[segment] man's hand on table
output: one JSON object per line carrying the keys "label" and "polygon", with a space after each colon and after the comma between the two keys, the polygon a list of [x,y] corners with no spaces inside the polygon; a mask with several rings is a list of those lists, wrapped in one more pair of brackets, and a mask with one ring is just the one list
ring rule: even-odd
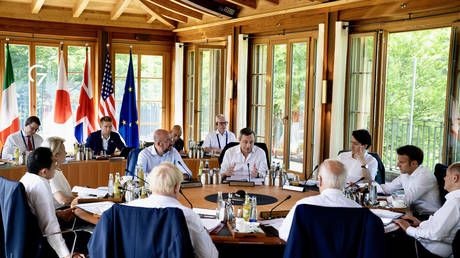
{"label": "man's hand on table", "polygon": [[79,254],[81,253],[74,252],[72,256],[72,257],[69,256],[71,255],[66,256],[66,258],[81,258],[85,258],[85,255],[83,254]]}
{"label": "man's hand on table", "polygon": [[56,210],[56,216],[63,220],[68,222],[75,218],[74,214],[73,212],[75,208],[67,208],[69,209],[61,210]]}

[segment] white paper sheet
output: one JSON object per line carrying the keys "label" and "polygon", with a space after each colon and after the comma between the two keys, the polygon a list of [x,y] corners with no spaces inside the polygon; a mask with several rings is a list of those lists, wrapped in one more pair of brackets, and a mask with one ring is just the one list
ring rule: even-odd
{"label": "white paper sheet", "polygon": [[215,228],[216,227],[220,224],[220,220],[216,219],[202,219],[204,218],[200,219],[202,223],[208,232]]}
{"label": "white paper sheet", "polygon": [[99,202],[87,203],[79,204],[75,205],[75,206],[84,210],[89,213],[94,214],[102,215],[103,212],[111,208],[114,203],[114,202],[109,201],[105,201],[103,202]]}
{"label": "white paper sheet", "polygon": [[260,221],[261,226],[262,225],[271,226],[277,230],[279,231],[280,226],[281,228],[282,223],[284,220],[284,218],[277,218],[275,219],[266,220]]}
{"label": "white paper sheet", "polygon": [[96,189],[83,187],[79,186],[75,186],[72,188],[72,192],[77,192],[80,198],[81,197],[85,197],[85,198],[89,197],[93,197],[102,198],[104,197],[109,193],[106,191]]}

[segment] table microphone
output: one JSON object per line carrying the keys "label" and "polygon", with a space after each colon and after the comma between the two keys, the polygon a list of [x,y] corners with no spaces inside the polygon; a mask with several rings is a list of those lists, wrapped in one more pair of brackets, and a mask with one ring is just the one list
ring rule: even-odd
{"label": "table microphone", "polygon": [[182,191],[182,189],[179,189],[179,192],[190,205],[190,208],[193,209],[193,205],[192,204]]}
{"label": "table microphone", "polygon": [[313,178],[314,172],[318,169],[319,165],[320,164],[316,165],[314,169],[312,171],[309,179]]}
{"label": "table microphone", "polygon": [[134,181],[134,177],[135,177],[141,180],[145,183],[149,185],[149,183],[142,178],[134,174],[133,175],[133,179]]}
{"label": "table microphone", "polygon": [[365,177],[361,177],[360,179],[355,182],[350,184],[350,185],[345,188],[346,189],[354,185],[355,185],[359,182],[365,179]]}
{"label": "table microphone", "polygon": [[250,168],[250,164],[248,163],[247,162],[248,172],[248,182],[250,182],[251,176]]}
{"label": "table microphone", "polygon": [[187,175],[189,175],[189,179],[193,178],[192,177],[192,173],[182,165],[182,164],[178,159],[177,163],[188,173],[191,173]]}
{"label": "table microphone", "polygon": [[270,220],[272,218],[272,214],[273,210],[279,206],[281,204],[287,200],[291,198],[291,195],[288,195],[285,199],[280,202],[274,207],[270,210],[269,217]]}

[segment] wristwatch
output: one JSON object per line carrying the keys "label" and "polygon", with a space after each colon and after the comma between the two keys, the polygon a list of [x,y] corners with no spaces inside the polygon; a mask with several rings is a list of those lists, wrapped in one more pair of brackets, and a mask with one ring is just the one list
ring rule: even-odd
{"label": "wristwatch", "polygon": [[368,165],[366,163],[365,165],[361,165],[361,168],[363,168],[367,169],[368,167]]}

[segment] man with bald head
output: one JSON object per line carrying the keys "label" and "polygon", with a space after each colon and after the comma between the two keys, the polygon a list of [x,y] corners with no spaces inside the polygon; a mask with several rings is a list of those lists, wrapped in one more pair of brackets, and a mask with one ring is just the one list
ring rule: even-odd
{"label": "man with bald head", "polygon": [[231,132],[227,130],[228,122],[223,114],[218,114],[216,117],[216,124],[217,130],[209,133],[208,134],[205,139],[202,146],[207,153],[214,151],[219,154],[226,145],[231,142],[237,142],[235,135]]}
{"label": "man with bald head", "polygon": [[279,237],[287,242],[288,239],[295,210],[298,205],[303,204],[330,207],[341,207],[360,208],[361,206],[353,200],[346,198],[342,191],[345,186],[347,177],[347,172],[345,166],[340,161],[334,160],[325,160],[320,166],[318,175],[320,195],[313,196],[304,198],[298,201],[285,218],[279,231]]}
{"label": "man with bald head", "polygon": [[183,161],[178,151],[174,148],[172,148],[173,141],[170,133],[166,130],[162,129],[157,129],[154,134],[154,144],[151,146],[146,148],[139,153],[137,164],[138,165],[142,166],[144,173],[147,174],[156,166],[163,162],[170,162],[174,164],[183,174],[185,179],[188,179],[192,177],[192,174]]}
{"label": "man with bald head", "polygon": [[173,142],[173,146],[178,152],[182,154],[183,152],[184,145],[184,141],[181,139],[182,133],[182,129],[180,125],[174,125],[171,131],[171,134]]}

